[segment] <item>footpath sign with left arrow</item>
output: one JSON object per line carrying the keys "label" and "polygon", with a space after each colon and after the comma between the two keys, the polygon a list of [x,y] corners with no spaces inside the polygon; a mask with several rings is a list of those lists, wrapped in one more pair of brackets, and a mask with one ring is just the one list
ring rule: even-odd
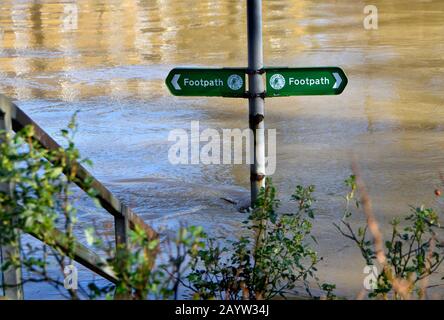
{"label": "footpath sign with left arrow", "polygon": [[239,69],[224,68],[218,69],[193,68],[176,68],[171,70],[166,79],[166,84],[172,94],[176,96],[210,96],[233,97],[243,97],[246,89],[245,82],[245,69]]}

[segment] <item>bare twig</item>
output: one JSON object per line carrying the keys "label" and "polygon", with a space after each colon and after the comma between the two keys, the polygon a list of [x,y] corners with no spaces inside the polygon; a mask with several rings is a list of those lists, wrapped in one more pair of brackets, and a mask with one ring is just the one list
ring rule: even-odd
{"label": "bare twig", "polygon": [[352,163],[352,171],[356,178],[356,184],[361,196],[361,202],[363,206],[363,210],[366,216],[369,229],[373,236],[375,245],[376,257],[381,266],[384,266],[386,263],[386,257],[384,252],[383,243],[383,237],[380,231],[379,226],[373,212],[372,205],[371,201],[369,196],[364,182],[361,176],[359,168],[355,160]]}

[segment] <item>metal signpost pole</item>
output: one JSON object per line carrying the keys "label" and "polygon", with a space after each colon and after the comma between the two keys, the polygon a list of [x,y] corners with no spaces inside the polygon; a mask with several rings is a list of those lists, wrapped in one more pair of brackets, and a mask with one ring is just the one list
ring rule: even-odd
{"label": "metal signpost pole", "polygon": [[247,0],[248,47],[249,105],[249,125],[254,137],[253,149],[254,155],[254,160],[250,167],[251,195],[251,207],[255,204],[258,195],[261,188],[265,186],[265,152],[264,111],[264,93],[265,89],[262,75],[263,71],[263,52],[262,29],[262,0]]}
{"label": "metal signpost pole", "polygon": [[[265,97],[305,96],[312,95],[340,95],[347,85],[348,80],[343,70],[338,67],[315,67],[297,68],[279,67],[263,68],[262,10],[262,0],[247,0],[248,50],[248,68],[175,68],[171,70],[166,79],[166,84],[171,93],[176,96],[199,96],[235,98],[249,97],[249,127],[252,134],[253,141],[248,152],[254,161],[250,161],[251,207],[254,206],[261,188],[265,186],[265,127],[264,123],[265,109]],[[247,73],[248,75],[248,92],[245,83]]]}

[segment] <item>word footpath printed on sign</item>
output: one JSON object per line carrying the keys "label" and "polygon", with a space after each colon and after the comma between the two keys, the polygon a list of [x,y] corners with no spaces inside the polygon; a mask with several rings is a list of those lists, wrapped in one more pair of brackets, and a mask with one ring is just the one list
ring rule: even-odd
{"label": "word footpath printed on sign", "polygon": [[217,69],[195,68],[176,68],[171,70],[166,80],[166,84],[172,94],[176,96],[210,96],[233,97],[243,97],[246,89],[245,82],[245,73],[244,69],[233,69],[227,68]]}
{"label": "word footpath printed on sign", "polygon": [[343,70],[337,67],[318,67],[314,68],[265,68],[267,85],[266,97],[292,96],[315,95],[337,95],[342,93],[348,82],[348,80]]}

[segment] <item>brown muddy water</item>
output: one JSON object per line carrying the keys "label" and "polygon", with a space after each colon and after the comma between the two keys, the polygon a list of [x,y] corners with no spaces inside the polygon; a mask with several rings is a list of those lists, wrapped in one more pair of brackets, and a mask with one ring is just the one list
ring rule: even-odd
{"label": "brown muddy water", "polygon": [[[170,68],[178,66],[238,67],[247,65],[245,1],[225,0],[125,0],[119,1],[87,0],[77,1],[0,0],[0,92],[10,96],[46,130],[60,140],[58,132],[68,121],[74,111],[80,110],[77,143],[83,155],[94,161],[93,173],[149,223],[167,232],[176,229],[180,223],[202,225],[210,234],[226,237],[238,236],[240,223],[245,216],[220,198],[246,199],[249,194],[249,171],[246,165],[174,166],[168,162],[169,130],[190,127],[190,121],[199,120],[202,127],[223,128],[247,128],[247,101],[240,99],[175,98],[165,89],[164,80]],[[332,224],[341,218],[346,189],[342,181],[349,175],[352,156],[356,158],[369,189],[375,212],[385,232],[392,217],[408,213],[409,205],[422,204],[442,208],[442,201],[434,196],[434,189],[440,187],[439,172],[444,169],[444,97],[442,91],[444,84],[444,2],[440,0],[373,0],[379,11],[379,29],[367,31],[363,26],[365,1],[355,0],[275,0],[264,0],[264,46],[265,64],[271,66],[341,66],[349,77],[349,85],[341,96],[275,98],[266,100],[266,126],[277,130],[277,171],[272,177],[280,191],[284,209],[289,209],[288,199],[296,184],[316,184],[317,216],[315,227],[319,251],[325,260],[319,267],[321,280],[336,283],[340,294],[353,298],[362,288],[364,262],[350,242],[339,235]],[[89,224],[92,218],[105,222],[110,218],[91,209],[82,210],[79,228]],[[28,291],[28,298],[54,298],[56,293],[34,285]]]}

